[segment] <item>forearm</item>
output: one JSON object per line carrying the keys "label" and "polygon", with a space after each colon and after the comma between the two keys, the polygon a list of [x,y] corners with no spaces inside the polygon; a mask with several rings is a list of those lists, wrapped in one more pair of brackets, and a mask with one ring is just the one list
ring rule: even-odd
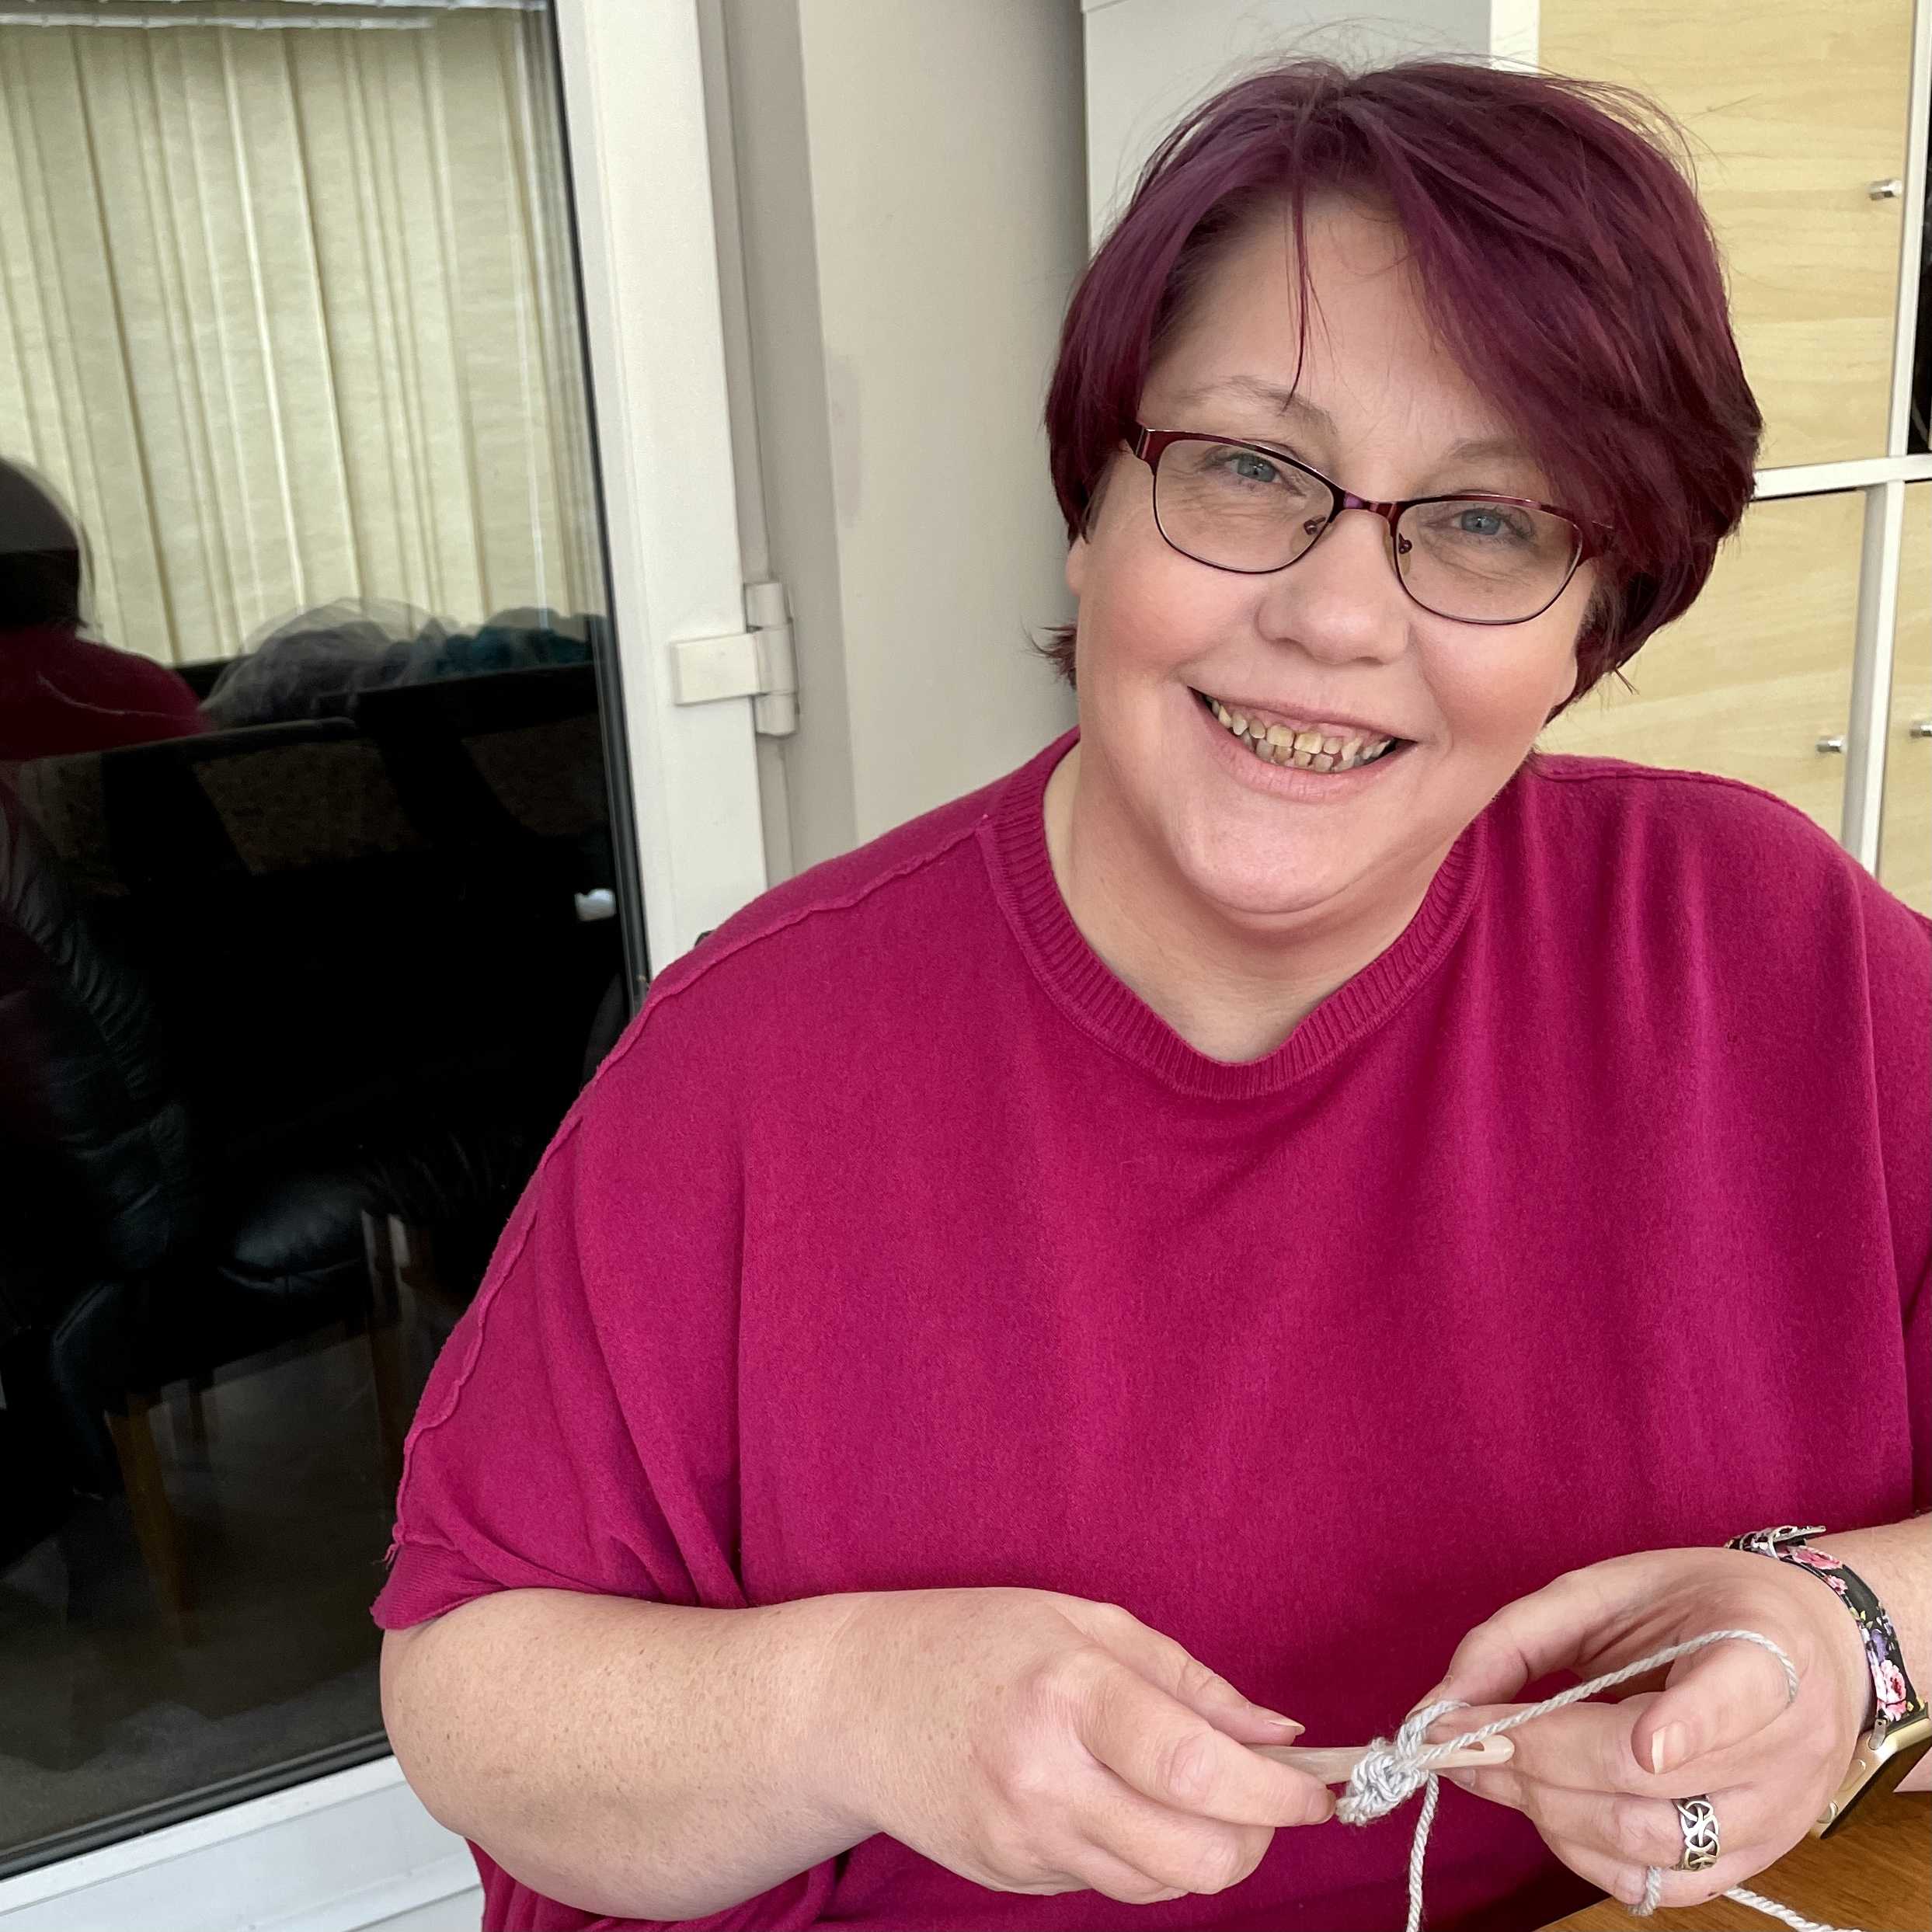
{"label": "forearm", "polygon": [[[1816,1538],[1812,1547],[1844,1561],[1868,1583],[1890,1617],[1897,1631],[1907,1673],[1922,1696],[1932,1697],[1932,1515],[1923,1515],[1895,1523]],[[1927,1755],[1897,1788],[1906,1791],[1932,1790],[1932,1754]]]}
{"label": "forearm", "polygon": [[860,1597],[834,1596],[742,1611],[696,1610],[563,1592],[519,1590],[486,1597],[385,1641],[384,1710],[394,1749],[410,1784],[440,1822],[477,1843],[517,1880],[546,1896],[597,1913],[660,1920],[701,1916],[755,1895],[870,1835],[830,1784],[836,1763],[817,1721],[833,1638]]}

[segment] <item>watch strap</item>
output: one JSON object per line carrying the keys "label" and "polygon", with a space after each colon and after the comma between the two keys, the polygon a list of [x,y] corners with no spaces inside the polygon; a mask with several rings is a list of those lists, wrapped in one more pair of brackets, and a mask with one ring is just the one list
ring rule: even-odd
{"label": "watch strap", "polygon": [[1874,1690],[1875,1714],[1870,1742],[1879,1745],[1893,1727],[1925,1717],[1927,1707],[1907,1675],[1895,1627],[1878,1598],[1861,1577],[1840,1559],[1808,1547],[1808,1538],[1826,1533],[1822,1526],[1784,1526],[1751,1532],[1730,1540],[1726,1547],[1765,1555],[1801,1568],[1833,1591],[1860,1626]]}

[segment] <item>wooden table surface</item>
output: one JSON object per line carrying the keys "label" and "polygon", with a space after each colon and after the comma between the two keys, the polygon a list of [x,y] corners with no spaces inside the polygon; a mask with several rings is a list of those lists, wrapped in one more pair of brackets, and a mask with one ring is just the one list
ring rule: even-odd
{"label": "wooden table surface", "polygon": [[[1932,1793],[1895,1794],[1873,1801],[1873,1816],[1847,1826],[1831,1840],[1805,1839],[1781,1860],[1746,1882],[1746,1888],[1789,1907],[1807,1918],[1857,1932],[1932,1932]],[[1607,1899],[1546,1927],[1544,1932],[1631,1932],[1645,1923],[1671,1932],[1777,1932],[1780,1922],[1734,1901],[1721,1898],[1695,1907],[1660,1910],[1648,1921],[1637,1919],[1618,1901]]]}

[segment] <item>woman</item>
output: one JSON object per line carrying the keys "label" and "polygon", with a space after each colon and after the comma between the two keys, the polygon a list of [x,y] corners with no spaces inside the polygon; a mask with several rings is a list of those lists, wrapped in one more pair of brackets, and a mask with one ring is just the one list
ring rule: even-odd
{"label": "woman", "polygon": [[20,465],[0,460],[0,764],[114,747],[197,733],[207,728],[191,689],[175,672],[146,658],[82,636],[82,559],[80,534],[47,489]]}
{"label": "woman", "polygon": [[[1529,754],[1543,724],[1691,602],[1749,496],[1759,418],[1738,366],[1711,240],[1688,187],[1605,89],[1453,64],[1361,75],[1297,62],[1231,89],[1164,144],[1072,302],[1046,416],[1070,545],[1080,728],[1004,781],[778,888],[670,968],[552,1147],[423,1402],[384,1595],[386,1711],[402,1765],[434,1812],[477,1843],[491,1926],[1387,1927],[1399,1922],[1412,1819],[1349,1830],[1314,1779],[1248,1745],[1363,1743],[1435,1693],[1467,1702],[1438,1737],[1713,1628],[1761,1632],[1798,1666],[1796,1703],[1767,1652],[1730,1641],[1514,1732],[1515,1758],[1444,1805],[1429,1861],[1432,1924],[1533,1927],[1663,1867],[1666,1906],[1735,1885],[1801,1838],[1843,1776],[1874,1694],[1858,1623],[1796,1565],[1720,1546],[1759,1525],[1812,1521],[1889,1609],[1921,1682],[1932,1628],[1923,1540],[1904,1520],[1927,1506],[1927,929],[1795,812],[1727,781]],[[1722,1856],[1692,1871],[1680,1798],[1707,1800]]]}

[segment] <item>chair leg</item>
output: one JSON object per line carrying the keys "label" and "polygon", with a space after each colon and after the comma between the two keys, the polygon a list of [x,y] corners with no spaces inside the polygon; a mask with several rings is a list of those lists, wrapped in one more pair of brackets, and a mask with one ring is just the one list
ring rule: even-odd
{"label": "chair leg", "polygon": [[398,1326],[394,1321],[372,1321],[367,1331],[386,1482],[392,1496],[400,1485],[408,1413],[401,1365]]}
{"label": "chair leg", "polygon": [[212,1378],[205,1370],[190,1377],[188,1382],[187,1408],[190,1438],[197,1450],[205,1451],[219,1426],[214,1414]]}
{"label": "chair leg", "polygon": [[371,1304],[365,1331],[369,1352],[386,1482],[392,1495],[399,1486],[408,1417],[399,1338],[400,1315],[392,1217],[379,1218],[366,1212],[362,1216],[366,1261],[371,1287]]}
{"label": "chair leg", "polygon": [[152,1431],[149,1401],[144,1395],[130,1393],[125,1415],[110,1413],[107,1419],[143,1560],[165,1623],[177,1636],[186,1636],[191,1603],[176,1519],[169,1501]]}
{"label": "chair leg", "polygon": [[197,1459],[205,1459],[211,1443],[218,1431],[218,1419],[214,1408],[212,1375],[203,1370],[186,1377],[183,1391],[171,1404],[171,1423],[177,1453],[184,1443]]}
{"label": "chair leg", "polygon": [[447,1291],[442,1286],[437,1259],[435,1238],[429,1227],[405,1223],[399,1216],[390,1217],[391,1235],[399,1255],[398,1279],[414,1290],[447,1297]]}

